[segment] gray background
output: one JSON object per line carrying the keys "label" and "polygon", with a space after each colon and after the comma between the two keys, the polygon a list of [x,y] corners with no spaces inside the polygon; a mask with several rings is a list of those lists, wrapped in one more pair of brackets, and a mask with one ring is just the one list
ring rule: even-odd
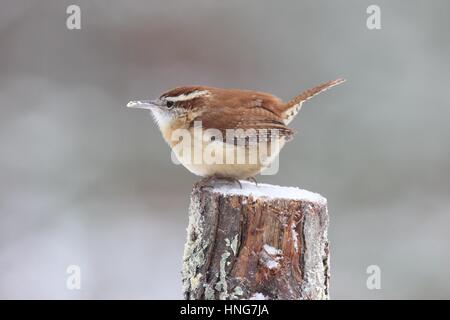
{"label": "gray background", "polygon": [[[171,163],[169,150],[147,112],[125,109],[128,99],[152,98],[176,85],[199,84],[269,91],[287,100],[308,87],[342,76],[349,81],[307,102],[293,126],[299,133],[284,149],[280,158],[280,170],[277,175],[260,177],[258,181],[297,186],[323,194],[329,201],[332,260],[331,298],[450,298],[450,232],[450,190],[449,109],[450,3],[446,1],[126,1],[2,1],[0,15],[0,298],[181,298],[180,272],[190,189],[196,178],[185,169]],[[66,266],[74,264],[82,267],[82,291],[66,290]],[[371,31],[366,28],[367,6],[376,3],[382,8],[382,30]],[[66,29],[66,7],[73,3],[81,5],[82,30]],[[366,268],[374,263],[382,268],[382,290],[366,289]]]}

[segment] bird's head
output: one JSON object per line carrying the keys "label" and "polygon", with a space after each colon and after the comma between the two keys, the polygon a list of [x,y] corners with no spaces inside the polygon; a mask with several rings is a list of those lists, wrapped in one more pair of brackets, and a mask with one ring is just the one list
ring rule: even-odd
{"label": "bird's head", "polygon": [[163,126],[178,118],[186,117],[190,112],[193,113],[206,104],[206,101],[211,94],[210,90],[205,87],[195,86],[197,87],[179,87],[162,94],[158,99],[152,100],[144,100],[130,101],[126,106],[130,108],[146,109],[151,111],[158,125]]}

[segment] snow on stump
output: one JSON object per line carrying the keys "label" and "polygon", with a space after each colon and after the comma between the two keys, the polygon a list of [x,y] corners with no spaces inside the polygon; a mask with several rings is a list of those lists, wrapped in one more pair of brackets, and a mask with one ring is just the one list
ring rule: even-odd
{"label": "snow on stump", "polygon": [[262,184],[255,184],[241,181],[243,188],[216,183],[211,187],[201,188],[199,184],[195,184],[191,196],[187,234],[187,240],[184,251],[182,276],[184,299],[329,299],[329,255],[327,233],[328,222],[327,203],[325,198],[318,194],[296,188]]}

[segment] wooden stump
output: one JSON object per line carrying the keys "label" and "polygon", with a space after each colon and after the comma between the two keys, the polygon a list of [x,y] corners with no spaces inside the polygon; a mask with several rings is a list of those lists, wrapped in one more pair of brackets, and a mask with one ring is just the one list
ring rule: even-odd
{"label": "wooden stump", "polygon": [[326,199],[318,194],[296,188],[260,184],[256,187],[253,183],[241,182],[243,188],[217,183],[210,188],[202,188],[197,184],[193,187],[189,212],[189,222],[184,253],[182,274],[184,299],[329,299],[329,255],[327,234],[328,218]]}

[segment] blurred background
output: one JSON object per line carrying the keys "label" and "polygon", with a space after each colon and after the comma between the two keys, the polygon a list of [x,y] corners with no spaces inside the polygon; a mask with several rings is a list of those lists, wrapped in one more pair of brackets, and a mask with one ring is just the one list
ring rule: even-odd
{"label": "blurred background", "polygon": [[[348,82],[308,101],[292,125],[298,132],[295,139],[282,150],[278,175],[258,177],[261,182],[301,187],[327,196],[331,221],[329,236],[331,243],[331,297],[335,299],[450,298],[450,196],[450,106],[449,85],[450,30],[449,1],[282,1],[126,1],[42,1],[2,0],[0,18],[0,298],[123,299],[182,299],[180,274],[191,185],[199,178],[171,162],[169,149],[146,111],[125,109],[128,100],[155,97],[174,86],[200,84],[267,91],[287,100],[310,86],[343,76]],[[66,9],[71,3],[81,6],[81,30],[66,29]],[[81,266],[81,290],[66,289],[66,268],[70,265]],[[366,8],[373,3],[381,7],[381,30],[368,30]],[[366,285],[368,265],[378,265],[381,270],[381,290],[369,290]]]}

